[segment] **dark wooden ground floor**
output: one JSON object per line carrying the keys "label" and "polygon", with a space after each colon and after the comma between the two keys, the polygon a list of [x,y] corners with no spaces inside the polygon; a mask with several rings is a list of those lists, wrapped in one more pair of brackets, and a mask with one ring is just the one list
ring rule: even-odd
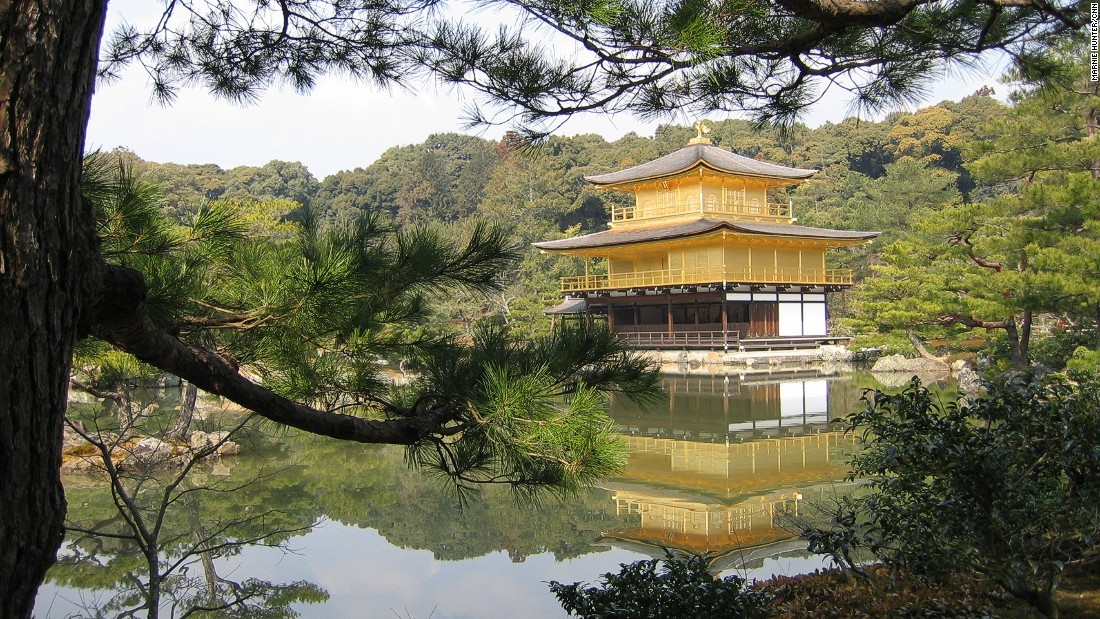
{"label": "dark wooden ground floor", "polygon": [[580,319],[604,322],[640,348],[677,348],[763,350],[790,348],[806,348],[839,341],[829,335],[827,300],[824,291],[804,291],[768,290],[685,292],[673,291],[593,295],[584,298],[570,299],[550,312],[557,319]]}

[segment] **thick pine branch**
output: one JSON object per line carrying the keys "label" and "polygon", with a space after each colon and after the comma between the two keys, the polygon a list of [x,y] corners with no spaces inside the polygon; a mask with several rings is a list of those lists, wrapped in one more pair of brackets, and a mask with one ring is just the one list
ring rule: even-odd
{"label": "thick pine branch", "polygon": [[[439,27],[429,45],[430,65],[448,81],[465,84],[513,107],[510,119],[536,123],[595,109],[651,115],[680,111],[749,110],[761,120],[788,123],[820,96],[819,88],[830,83],[854,92],[858,104],[872,110],[919,99],[932,72],[945,63],[974,64],[983,53],[1000,49],[1014,55],[1034,53],[1036,45],[1083,27],[1085,16],[1076,3],[1021,0],[935,3],[928,0],[890,0],[871,2],[848,0],[782,0],[736,11],[714,12],[704,4],[689,8],[677,3],[663,3],[638,11],[639,6],[625,1],[609,16],[598,15],[585,3],[508,0],[538,24],[579,44],[578,56],[557,58],[510,32],[493,38],[470,28]],[[478,122],[496,122],[500,119],[477,113]],[[699,22],[710,26],[704,34],[693,26]]]}
{"label": "thick pine branch", "polygon": [[324,436],[366,443],[413,444],[439,432],[450,420],[450,415],[439,408],[421,409],[416,416],[380,421],[317,410],[281,396],[243,377],[222,358],[211,352],[186,343],[155,325],[144,309],[145,284],[140,274],[130,269],[103,264],[104,281],[103,300],[97,310],[94,334],[148,364],[187,380],[205,391],[224,397],[275,422]]}

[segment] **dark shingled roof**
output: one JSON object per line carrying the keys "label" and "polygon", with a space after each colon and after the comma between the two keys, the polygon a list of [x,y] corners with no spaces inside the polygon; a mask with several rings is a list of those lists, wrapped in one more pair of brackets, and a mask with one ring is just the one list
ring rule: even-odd
{"label": "dark shingled roof", "polygon": [[533,243],[534,248],[555,251],[597,248],[688,237],[720,230],[724,228],[734,232],[759,235],[830,240],[868,240],[879,236],[881,232],[853,231],[842,231],[785,224],[746,222],[701,219],[681,224],[640,228],[614,229],[571,238]]}
{"label": "dark shingled roof", "polygon": [[580,299],[566,298],[562,303],[542,312],[546,315],[559,315],[583,313],[587,310],[587,300],[582,298]]}
{"label": "dark shingled roof", "polygon": [[629,182],[649,180],[671,176],[688,171],[700,163],[719,171],[735,175],[796,180],[808,178],[818,170],[791,168],[756,160],[707,144],[693,144],[660,158],[623,170],[607,174],[584,177],[590,182],[597,185],[611,185]]}

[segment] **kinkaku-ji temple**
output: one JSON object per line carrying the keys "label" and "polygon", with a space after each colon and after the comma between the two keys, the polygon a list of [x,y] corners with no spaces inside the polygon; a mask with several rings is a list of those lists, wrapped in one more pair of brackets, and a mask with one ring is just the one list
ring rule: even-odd
{"label": "kinkaku-ji temple", "polygon": [[812,347],[842,339],[829,337],[829,296],[852,285],[852,271],[827,267],[826,250],[868,242],[881,233],[796,226],[790,203],[771,202],[770,197],[811,177],[817,170],[791,168],[748,158],[715,146],[704,136],[705,126],[697,122],[699,133],[687,146],[668,155],[621,171],[584,178],[601,189],[634,193],[634,205],[612,208],[610,229],[578,237],[534,243],[542,251],[582,257],[586,272],[561,279],[565,302],[547,312],[557,319],[603,320],[638,348],[762,349]]}

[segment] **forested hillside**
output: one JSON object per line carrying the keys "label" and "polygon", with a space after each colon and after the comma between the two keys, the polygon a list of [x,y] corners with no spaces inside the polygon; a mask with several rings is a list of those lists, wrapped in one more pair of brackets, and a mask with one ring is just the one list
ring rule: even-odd
{"label": "forested hillside", "polygon": [[[1002,205],[1044,170],[1035,165],[1012,176],[1013,163],[990,159],[990,151],[1023,128],[1053,122],[1046,94],[1032,92],[1021,77],[1009,105],[1000,101],[986,88],[958,102],[945,101],[912,113],[895,113],[878,122],[852,119],[815,128],[799,125],[782,134],[758,130],[747,120],[712,122],[710,137],[717,145],[744,155],[790,166],[820,169],[819,174],[777,200],[790,200],[800,225],[884,232],[876,242],[833,255],[834,265],[856,269],[857,282],[879,274],[867,291],[847,295],[834,309],[834,327],[853,335],[871,335],[869,343],[906,348],[906,331],[916,331],[926,339],[960,341],[1004,330],[999,324],[1021,312],[1013,306],[954,308],[952,298],[969,295],[952,289],[944,280],[916,285],[913,268],[926,274],[937,260],[961,259],[943,272],[949,281],[973,278],[976,289],[988,273],[966,271],[995,259],[957,253],[960,247],[974,250],[981,226],[963,221],[981,207],[992,222]],[[695,134],[690,126],[662,125],[651,138],[632,134],[610,142],[596,135],[554,136],[536,146],[525,145],[512,133],[499,142],[459,134],[436,134],[420,144],[393,147],[367,166],[340,172],[319,181],[300,163],[273,161],[263,166],[222,169],[214,165],[156,164],[124,151],[139,171],[162,185],[174,217],[183,218],[203,201],[232,200],[259,218],[274,216],[296,220],[307,213],[325,225],[341,226],[367,211],[394,227],[427,222],[463,227],[475,220],[506,224],[525,253],[508,289],[492,298],[440,299],[436,308],[442,320],[465,329],[484,318],[506,322],[522,332],[539,333],[549,328],[541,310],[558,302],[557,279],[580,269],[566,258],[550,258],[530,249],[531,242],[605,229],[611,207],[632,199],[620,193],[593,190],[582,178],[632,166],[679,149]],[[1094,304],[1088,291],[1067,291],[1078,315]],[[1021,272],[1020,264],[1004,266],[991,272]],[[1014,296],[1002,290],[989,293],[1006,298]],[[980,309],[996,319],[976,318]],[[1064,312],[1055,319],[1075,322]],[[1065,302],[1051,310],[1067,310]]]}
{"label": "forested hillside", "polygon": [[[471,217],[503,219],[519,218],[536,230],[519,230],[520,235],[538,237],[578,226],[584,232],[606,225],[609,204],[621,196],[591,190],[582,178],[634,165],[682,148],[695,131],[689,126],[661,125],[652,138],[630,134],[611,143],[596,135],[554,136],[537,147],[525,147],[511,135],[499,142],[458,134],[436,134],[419,144],[393,147],[372,163],[317,180],[302,163],[274,160],[261,167],[242,166],[225,170],[213,164],[191,165],[147,162],[137,152],[117,151],[134,161],[136,170],[159,183],[177,216],[192,211],[203,200],[282,198],[311,207],[324,222],[341,222],[364,210],[380,213],[398,224],[423,221],[460,222]],[[977,185],[964,163],[964,152],[985,125],[1010,109],[985,90],[957,102],[947,101],[914,113],[895,113],[879,123],[854,119],[813,129],[800,125],[785,134],[755,130],[750,121],[730,120],[712,123],[711,139],[718,145],[744,155],[785,165],[820,169],[821,173],[791,194],[803,224],[880,229],[894,234],[902,212],[923,194],[928,201],[949,198],[969,199]],[[867,211],[866,204],[894,197],[897,190],[903,194],[901,203],[889,206],[890,214]]]}

